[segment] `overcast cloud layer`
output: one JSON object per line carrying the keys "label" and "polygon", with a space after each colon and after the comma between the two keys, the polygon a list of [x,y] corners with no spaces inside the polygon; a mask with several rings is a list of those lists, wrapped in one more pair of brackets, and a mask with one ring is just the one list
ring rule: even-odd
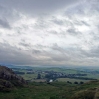
{"label": "overcast cloud layer", "polygon": [[99,66],[99,0],[46,0],[0,0],[0,63],[3,64],[26,65],[37,66]]}

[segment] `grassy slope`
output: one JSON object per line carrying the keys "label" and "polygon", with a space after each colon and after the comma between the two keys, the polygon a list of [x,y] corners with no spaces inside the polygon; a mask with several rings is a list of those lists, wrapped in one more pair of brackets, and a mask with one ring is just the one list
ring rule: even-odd
{"label": "grassy slope", "polygon": [[[83,92],[83,95],[88,95],[90,92],[92,96],[93,95],[95,94],[94,92],[96,91],[91,91],[94,89],[98,87],[99,86],[99,82],[93,82],[81,85],[79,85],[67,84],[63,82],[55,82],[50,84],[42,83],[32,83],[28,85],[30,86],[23,88],[18,88],[8,93],[0,93],[0,99],[72,99],[71,97],[73,96],[73,99],[89,99],[91,98],[86,97],[88,98],[79,98],[82,94]],[[87,94],[84,94],[85,90],[87,90]]]}

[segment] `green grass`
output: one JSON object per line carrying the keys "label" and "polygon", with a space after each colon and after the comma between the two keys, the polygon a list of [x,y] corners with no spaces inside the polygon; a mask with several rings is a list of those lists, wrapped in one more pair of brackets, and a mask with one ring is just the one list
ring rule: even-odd
{"label": "green grass", "polygon": [[54,82],[50,84],[42,83],[37,83],[33,82],[35,83],[31,83],[26,87],[21,87],[13,90],[13,91],[6,93],[0,92],[0,99],[71,99],[72,96],[76,94],[75,93],[88,89],[93,89],[91,88],[97,87],[99,86],[99,82],[93,82],[81,85],[68,84],[65,82]]}
{"label": "green grass", "polygon": [[63,83],[59,84],[56,85],[56,84],[51,85],[43,83],[33,83],[26,88],[18,88],[18,89],[13,91],[10,93],[0,93],[0,98],[3,99],[48,99],[53,98],[51,99],[55,98],[53,99],[60,99],[58,98],[62,96],[63,86],[66,84],[61,84]]}

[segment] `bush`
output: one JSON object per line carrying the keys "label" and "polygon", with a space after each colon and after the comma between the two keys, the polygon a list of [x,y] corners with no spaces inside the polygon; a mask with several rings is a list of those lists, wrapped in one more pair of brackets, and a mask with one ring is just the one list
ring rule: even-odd
{"label": "bush", "polygon": [[81,81],[80,84],[84,84],[85,83]]}
{"label": "bush", "polygon": [[75,80],[74,84],[78,84],[77,80],[76,82]]}

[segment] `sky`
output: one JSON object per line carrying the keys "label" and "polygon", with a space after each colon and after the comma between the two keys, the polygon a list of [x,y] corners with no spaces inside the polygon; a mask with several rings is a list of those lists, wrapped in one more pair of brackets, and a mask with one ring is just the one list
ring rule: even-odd
{"label": "sky", "polygon": [[0,64],[7,64],[31,66],[99,66],[99,0],[0,0]]}

